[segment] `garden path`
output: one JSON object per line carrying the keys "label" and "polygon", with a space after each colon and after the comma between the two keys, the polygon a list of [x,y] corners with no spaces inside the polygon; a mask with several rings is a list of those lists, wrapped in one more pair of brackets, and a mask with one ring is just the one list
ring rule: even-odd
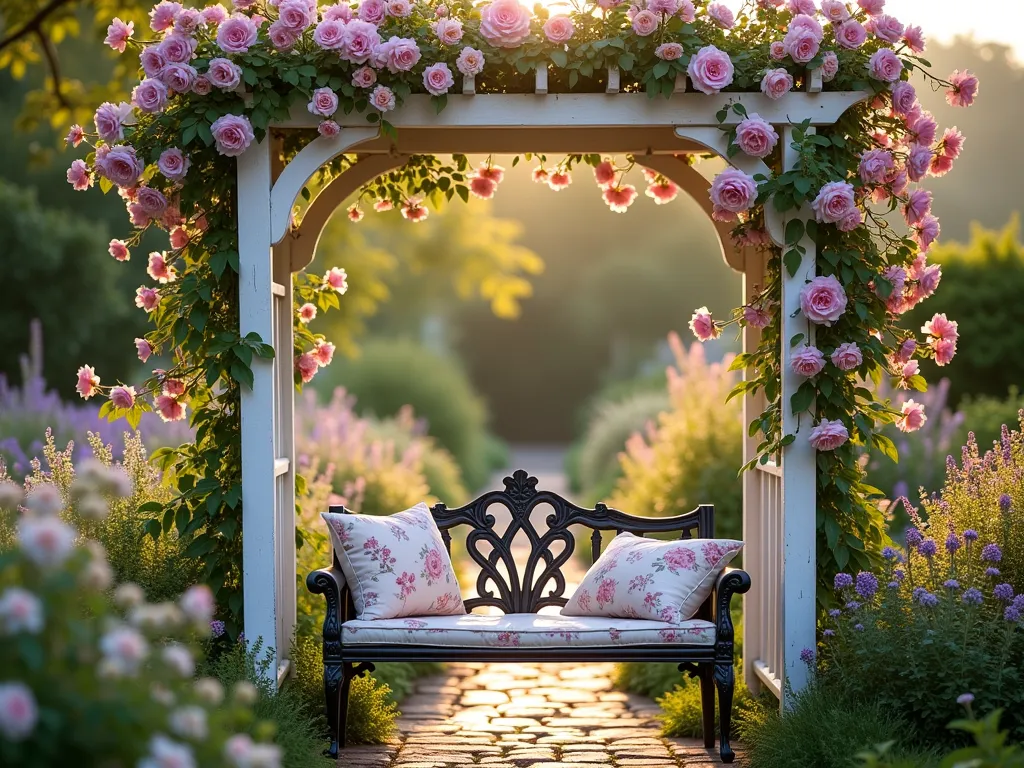
{"label": "garden path", "polygon": [[[402,702],[397,739],[388,745],[346,748],[339,758],[338,768],[457,768],[474,764],[494,768],[584,768],[588,766],[613,766],[617,768],[708,768],[719,763],[716,749],[706,750],[697,739],[662,738],[657,717],[661,709],[649,698],[612,690],[613,664],[528,664],[449,664],[443,674],[424,678],[415,685],[413,694]],[[564,452],[556,448],[517,447],[512,450],[513,468],[523,468],[538,478],[538,488],[564,494],[569,490],[562,467]],[[581,560],[573,557],[564,569],[567,581],[576,583],[585,570]],[[499,487],[510,470],[495,474],[491,487]],[[499,530],[505,522],[495,511]]]}

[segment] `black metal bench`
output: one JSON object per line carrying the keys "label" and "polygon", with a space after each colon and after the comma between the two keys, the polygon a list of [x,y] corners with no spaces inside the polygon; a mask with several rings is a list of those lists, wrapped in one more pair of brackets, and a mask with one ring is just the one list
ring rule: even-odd
{"label": "black metal bench", "polygon": [[[505,490],[488,492],[463,507],[451,509],[440,503],[430,509],[450,552],[453,527],[467,526],[466,550],[480,569],[476,582],[477,597],[464,600],[467,610],[490,605],[507,614],[535,613],[545,606],[565,606],[565,581],[561,568],[573,554],[576,542],[573,525],[591,529],[592,560],[600,555],[603,531],[631,532],[637,535],[678,532],[682,538],[714,538],[714,508],[704,504],[688,514],[670,517],[639,517],[598,504],[594,509],[582,509],[556,494],[536,489],[537,480],[520,469],[504,480]],[[324,684],[331,741],[327,754],[335,758],[344,745],[350,680],[373,670],[375,662],[405,661],[542,662],[605,662],[654,661],[679,663],[679,670],[699,679],[702,697],[704,746],[714,747],[714,689],[719,690],[720,754],[724,763],[732,762],[734,755],[729,745],[734,684],[734,629],[730,613],[731,596],[749,591],[751,578],[743,570],[726,569],[695,617],[715,623],[714,645],[693,646],[667,642],[643,645],[596,647],[478,647],[396,644],[344,645],[342,625],[357,615],[336,556],[333,566],[308,574],[307,589],[325,597],[327,611],[323,627]],[[512,542],[520,532],[526,536],[531,547],[525,563],[515,563]],[[504,532],[495,530],[495,518],[489,511],[493,504],[506,507],[512,518]],[[530,516],[541,504],[551,507],[544,526],[537,527]],[[348,512],[342,507],[332,507],[331,512]]]}

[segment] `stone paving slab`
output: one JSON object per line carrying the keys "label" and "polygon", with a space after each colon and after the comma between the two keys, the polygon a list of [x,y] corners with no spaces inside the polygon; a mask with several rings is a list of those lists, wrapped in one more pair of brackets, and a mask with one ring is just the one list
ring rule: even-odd
{"label": "stone paving slab", "polygon": [[[720,764],[716,748],[706,750],[698,739],[662,738],[657,715],[660,709],[647,698],[612,690],[612,664],[593,664],[582,666],[547,664],[451,664],[444,674],[419,681],[401,708],[404,715],[398,721],[399,739],[386,745],[344,749],[338,761],[339,768],[459,768],[476,764],[493,768],[586,768],[599,765],[611,768],[708,768]],[[742,766],[742,754],[733,765]]]}

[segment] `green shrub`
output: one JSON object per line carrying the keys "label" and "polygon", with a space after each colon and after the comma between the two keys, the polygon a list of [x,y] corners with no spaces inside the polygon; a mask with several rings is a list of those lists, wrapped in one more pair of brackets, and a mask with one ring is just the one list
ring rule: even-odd
{"label": "green shrub", "polygon": [[437,354],[411,341],[377,339],[368,341],[357,358],[343,361],[325,370],[317,377],[315,386],[322,395],[327,395],[340,385],[355,396],[361,413],[381,417],[394,416],[408,405],[419,418],[425,419],[427,433],[452,454],[462,469],[463,478],[469,487],[476,488],[485,483],[493,467],[488,462],[494,457],[487,439],[486,424],[487,413],[483,402],[473,389],[467,375],[457,360]]}
{"label": "green shrub", "polygon": [[616,689],[627,691],[651,698],[656,699],[672,690],[683,682],[684,676],[678,669],[678,663],[669,663],[624,662],[616,665],[613,680]]}
{"label": "green shrub", "polygon": [[742,525],[742,484],[736,477],[742,462],[742,411],[740,398],[724,402],[737,377],[728,370],[730,359],[714,364],[707,363],[701,345],[693,344],[687,353],[675,333],[668,337],[676,359],[676,366],[669,369],[669,395],[672,409],[660,417],[657,429],[647,438],[638,434],[631,437],[621,458],[623,474],[610,501],[613,505],[633,514],[666,516],[689,512],[701,503],[713,503],[716,508],[716,536],[740,538]]}
{"label": "green shrub", "polygon": [[[663,732],[665,736],[696,738],[703,734],[702,718],[703,720],[700,685],[698,679],[687,677],[683,683],[656,700],[662,709]],[[750,694],[743,680],[741,667],[737,667],[734,707],[741,709],[750,702]],[[719,721],[716,698],[715,725],[717,731]]]}
{"label": "green shrub", "polygon": [[960,404],[960,411],[963,415],[962,424],[955,438],[955,446],[967,445],[969,431],[974,433],[977,444],[983,449],[991,447],[994,442],[1001,440],[1002,425],[1014,425],[1020,422],[1020,410],[1024,408],[1024,397],[1017,386],[1011,386],[1006,397],[1001,398],[984,395],[979,396],[965,395]]}

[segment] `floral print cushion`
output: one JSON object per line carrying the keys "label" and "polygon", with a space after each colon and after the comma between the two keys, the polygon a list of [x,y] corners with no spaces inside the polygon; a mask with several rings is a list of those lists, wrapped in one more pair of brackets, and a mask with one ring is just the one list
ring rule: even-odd
{"label": "floral print cushion", "polygon": [[343,645],[388,644],[474,648],[486,647],[521,648],[553,647],[600,647],[666,644],[709,646],[715,642],[715,627],[710,621],[692,620],[676,624],[656,621],[536,614],[517,614],[495,615],[467,614],[459,616],[434,616],[368,621],[356,620],[345,622],[342,627]]}
{"label": "floral print cushion", "polygon": [[340,564],[351,592],[358,617],[365,620],[385,619],[409,616],[465,614],[460,588],[448,553],[438,528],[426,504],[422,503],[390,516],[323,513]]}
{"label": "floral print cushion", "polygon": [[611,542],[601,556],[593,565],[561,611],[563,616],[598,616],[658,620],[675,624],[691,618],[710,594],[716,579],[744,545],[740,541],[720,539],[700,539],[665,541],[642,538],[629,533],[622,533]]}

